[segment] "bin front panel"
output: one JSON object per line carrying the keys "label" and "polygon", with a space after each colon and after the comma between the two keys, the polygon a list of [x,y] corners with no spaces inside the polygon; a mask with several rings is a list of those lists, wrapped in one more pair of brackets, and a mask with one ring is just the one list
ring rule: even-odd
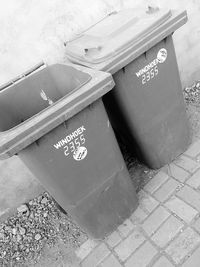
{"label": "bin front panel", "polygon": [[102,102],[99,100],[86,108],[75,116],[59,126],[19,153],[20,157],[35,175],[44,185],[61,205],[65,207],[75,205],[83,198],[90,194],[122,168],[124,163],[119,149]]}
{"label": "bin front panel", "polygon": [[[189,139],[189,130],[185,107],[179,75],[173,43],[171,35],[169,36],[125,67],[119,71],[114,76],[116,86],[113,91],[104,97],[105,101],[106,107],[111,114],[114,127],[119,131],[126,135],[132,136],[141,149],[143,156],[151,167],[158,168],[169,162],[185,150],[188,145]],[[114,116],[117,106],[123,119],[119,121],[119,116]],[[109,101],[112,97],[113,101]]]}

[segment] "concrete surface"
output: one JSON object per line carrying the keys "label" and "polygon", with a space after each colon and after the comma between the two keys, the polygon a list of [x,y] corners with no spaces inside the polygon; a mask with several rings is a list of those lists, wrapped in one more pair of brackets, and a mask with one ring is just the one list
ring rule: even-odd
{"label": "concrete surface", "polygon": [[[5,82],[20,74],[39,61],[43,60],[50,64],[56,62],[62,62],[65,56],[64,43],[78,33],[84,30],[101,19],[112,11],[130,7],[154,5],[161,7],[187,9],[189,18],[189,22],[174,34],[175,44],[183,86],[189,84],[196,79],[200,79],[200,55],[199,51],[200,31],[199,16],[200,2],[197,0],[127,0],[90,0],[86,1],[76,0],[59,0],[45,1],[33,0],[29,1],[23,0],[8,0],[0,5],[0,29],[1,33],[0,46],[0,84]],[[10,209],[32,197],[43,189],[22,163],[17,159],[14,158],[0,163],[0,216]]]}
{"label": "concrete surface", "polygon": [[17,156],[15,156],[5,161],[0,161],[0,220],[2,220],[6,217],[12,212],[14,208],[19,206],[20,204],[25,202],[33,198],[45,190],[43,188],[22,162]]}
{"label": "concrete surface", "polygon": [[135,212],[115,231],[102,241],[96,241],[89,239],[76,250],[76,256],[78,257],[81,267],[165,267],[171,267],[175,266],[190,267],[198,267],[200,262],[200,140],[196,140],[183,155],[163,169],[139,192],[139,206]]}

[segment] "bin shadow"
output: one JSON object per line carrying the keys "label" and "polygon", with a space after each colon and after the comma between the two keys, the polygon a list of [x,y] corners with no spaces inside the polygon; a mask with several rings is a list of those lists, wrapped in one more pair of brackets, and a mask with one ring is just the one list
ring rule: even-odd
{"label": "bin shadow", "polygon": [[[128,169],[131,177],[131,179],[137,192],[141,190],[148,181],[155,176],[155,175],[160,170],[154,170],[150,168],[144,163],[148,161],[144,158],[144,152],[143,154],[136,140],[132,134],[130,138],[128,133],[133,132],[128,128],[128,123],[125,116],[122,112],[122,107],[120,110],[120,104],[115,95],[114,89],[103,97],[103,102],[106,108],[107,113],[112,125],[114,132],[120,148]],[[115,114],[113,114],[112,110],[115,110]]]}
{"label": "bin shadow", "polygon": [[129,146],[126,141],[123,137],[116,133],[115,134],[120,148],[123,156],[130,175],[131,179],[136,190],[136,192],[139,192],[148,182],[150,180],[160,171],[151,169],[146,165],[142,162],[141,158],[139,158],[137,154],[132,150],[130,150]]}

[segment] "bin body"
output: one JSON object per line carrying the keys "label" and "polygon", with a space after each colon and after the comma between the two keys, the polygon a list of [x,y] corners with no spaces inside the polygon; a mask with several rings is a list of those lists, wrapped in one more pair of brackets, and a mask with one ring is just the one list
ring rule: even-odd
{"label": "bin body", "polygon": [[26,165],[64,209],[69,212],[79,225],[89,234],[94,238],[101,238],[115,229],[125,218],[129,217],[136,207],[137,203],[136,194],[131,181],[106,113],[105,109],[101,100],[98,100],[67,121],[36,141],[26,148],[19,152],[19,156]]}
{"label": "bin body", "polygon": [[0,127],[0,158],[4,159],[17,154],[36,177],[40,181],[56,200],[92,238],[103,238],[111,232],[137,208],[137,196],[116,140],[101,98],[106,93],[113,88],[114,83],[110,74],[71,64],[56,64],[39,70],[34,73],[23,75],[22,79],[18,78],[2,87],[0,97],[1,110]]}
{"label": "bin body", "polygon": [[[180,22],[184,23],[186,18],[184,13],[178,14],[162,11],[154,16],[154,14],[143,14],[140,20],[136,18],[133,9],[132,13],[125,11],[121,11],[118,19],[116,13],[103,21],[105,27],[107,19],[109,25],[115,25],[115,33],[110,28],[110,36],[104,37],[104,42],[101,40],[96,41],[96,35],[101,35],[100,26],[101,22],[90,29],[77,39],[68,44],[67,49],[68,56],[71,61],[85,65],[95,69],[102,69],[112,73],[116,85],[113,91],[106,94],[103,98],[104,103],[115,131],[120,134],[127,143],[130,149],[136,152],[141,159],[151,168],[159,168],[168,163],[185,151],[189,144],[190,139],[189,128],[178,69],[174,47],[172,38],[172,34],[176,28],[180,27]],[[85,55],[81,54],[83,50],[84,44],[81,40],[88,38],[87,48],[99,42],[100,43],[99,50],[96,44],[96,55],[94,50],[90,49]],[[127,27],[121,25],[123,15],[127,20]],[[141,31],[137,29],[140,27],[139,21],[142,24]],[[113,39],[113,48],[114,49],[110,49],[111,43]],[[120,40],[120,45],[114,43]],[[121,24],[116,26],[118,20]],[[108,56],[109,48],[111,54]],[[93,36],[93,44],[91,41]]]}
{"label": "bin body", "polygon": [[[172,36],[168,36],[163,40],[123,68],[115,73],[113,76],[116,84],[115,89],[104,96],[104,102],[114,127],[127,141],[128,145],[132,147],[137,146],[137,151],[142,160],[148,164],[151,168],[158,168],[170,162],[175,158],[186,150],[189,143],[189,129],[185,106],[175,53]],[[158,57],[160,49],[166,49],[167,53],[167,57],[165,61],[157,64],[148,71],[138,77],[136,73]],[[116,105],[119,109],[119,113],[116,117]]]}

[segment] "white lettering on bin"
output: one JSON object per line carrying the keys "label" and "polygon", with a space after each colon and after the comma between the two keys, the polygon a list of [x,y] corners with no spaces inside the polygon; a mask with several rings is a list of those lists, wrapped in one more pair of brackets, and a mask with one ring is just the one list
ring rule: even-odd
{"label": "white lettering on bin", "polygon": [[55,144],[54,145],[55,148],[58,149],[62,147],[67,144],[78,136],[80,135],[86,130],[84,126],[79,127],[77,130],[76,130],[59,141]]}
{"label": "white lettering on bin", "polygon": [[66,156],[70,156],[68,155],[72,154],[74,159],[79,161],[85,158],[87,154],[87,149],[83,146],[85,143],[85,137],[83,133],[86,130],[84,126],[82,126],[77,129],[60,140],[55,144],[52,146],[57,149],[63,148],[65,157]]}
{"label": "white lettering on bin", "polygon": [[142,84],[144,84],[148,82],[150,80],[157,76],[159,71],[158,68],[158,63],[164,63],[167,58],[167,50],[164,48],[162,48],[158,51],[157,56],[153,61],[152,61],[137,72],[135,73],[138,78],[142,76]]}

